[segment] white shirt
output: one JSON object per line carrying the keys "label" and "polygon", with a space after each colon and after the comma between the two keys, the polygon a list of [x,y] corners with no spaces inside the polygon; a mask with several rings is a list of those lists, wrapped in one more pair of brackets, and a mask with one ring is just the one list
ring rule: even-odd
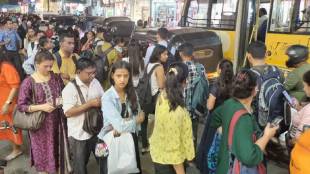
{"label": "white shirt", "polygon": [[[150,57],[151,57],[155,47],[155,45],[152,45],[148,47],[146,53],[144,61],[145,61],[145,66],[149,63]],[[160,41],[159,40],[158,44],[166,47],[167,49],[168,45],[168,42],[164,40]],[[168,51],[173,55],[175,55],[176,51],[176,48],[175,47],[171,47],[170,51],[169,49]]]}
{"label": "white shirt", "polygon": [[28,43],[27,53],[27,57],[29,58],[34,57],[38,50],[38,43],[36,40],[34,43],[34,47],[32,50],[31,42]]}
{"label": "white shirt", "polygon": [[[88,133],[83,130],[83,125],[85,117],[84,113],[77,116],[67,118],[68,136],[68,137],[72,137],[77,140],[85,140],[90,139],[93,135],[88,134]],[[70,109],[75,106],[83,105],[82,104],[80,100],[78,92],[76,88],[73,83],[69,82],[63,90],[62,92],[63,104],[63,110],[65,114],[69,109]],[[92,99],[100,97],[101,98],[104,92],[102,87],[98,80],[96,79],[95,79],[91,82],[89,86],[85,85],[79,78],[77,75],[75,78],[78,86],[79,86],[86,101],[86,102]]]}
{"label": "white shirt", "polygon": [[[151,88],[152,96],[156,95],[159,90],[159,87],[157,79],[155,73],[155,68],[151,76],[151,77],[150,81],[151,79]],[[151,69],[156,65],[161,63],[149,63],[149,65],[147,67],[147,73],[150,73]]]}
{"label": "white shirt", "polygon": [[[152,45],[148,47],[146,52],[145,59],[145,67],[149,62],[150,58],[154,50],[155,46],[156,45]],[[163,40],[159,42],[158,43],[158,44],[166,47],[166,49],[168,45],[167,41]]]}

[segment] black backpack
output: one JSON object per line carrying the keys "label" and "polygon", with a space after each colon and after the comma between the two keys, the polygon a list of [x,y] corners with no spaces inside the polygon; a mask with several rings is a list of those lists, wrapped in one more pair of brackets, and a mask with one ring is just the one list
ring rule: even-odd
{"label": "black backpack", "polygon": [[92,56],[92,60],[95,62],[96,66],[97,73],[96,76],[97,80],[101,83],[106,80],[108,79],[109,71],[110,67],[107,55],[114,49],[111,45],[111,47],[104,51],[104,53],[100,48],[98,49],[97,47],[98,52]]}
{"label": "black backpack", "polygon": [[151,76],[155,69],[155,68],[159,66],[159,64],[157,64],[149,71],[151,72],[147,73],[147,69],[148,65],[146,66],[145,71],[143,76],[139,81],[136,91],[138,96],[141,109],[146,113],[154,114],[155,113],[156,97],[157,96],[152,96],[151,85]]}

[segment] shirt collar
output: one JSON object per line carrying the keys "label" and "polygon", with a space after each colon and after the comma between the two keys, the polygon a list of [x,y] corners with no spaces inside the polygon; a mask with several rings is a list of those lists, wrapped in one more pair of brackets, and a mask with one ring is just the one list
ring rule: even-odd
{"label": "shirt collar", "polygon": [[80,80],[79,76],[77,75],[76,74],[75,78],[77,85],[83,87],[81,86],[85,87],[90,88],[92,85],[94,81],[93,79],[90,84],[88,85],[90,86],[88,86]]}
{"label": "shirt collar", "polygon": [[168,44],[166,40],[162,40],[158,42],[158,44],[166,47],[168,46]]}
{"label": "shirt collar", "polygon": [[[111,90],[114,95],[115,99],[118,99],[119,101],[120,98],[114,86],[112,84],[111,89]],[[125,97],[126,99],[127,97],[127,93]]]}
{"label": "shirt collar", "polygon": [[116,90],[112,84],[111,89],[112,93],[113,93],[115,98],[118,99],[120,98]]}

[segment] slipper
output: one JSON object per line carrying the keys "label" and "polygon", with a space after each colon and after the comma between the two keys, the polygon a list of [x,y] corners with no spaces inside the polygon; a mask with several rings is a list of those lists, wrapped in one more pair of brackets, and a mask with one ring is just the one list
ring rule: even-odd
{"label": "slipper", "polygon": [[19,153],[15,154],[11,154],[5,157],[6,162],[7,161],[10,161],[14,159],[23,154],[23,153],[21,150]]}

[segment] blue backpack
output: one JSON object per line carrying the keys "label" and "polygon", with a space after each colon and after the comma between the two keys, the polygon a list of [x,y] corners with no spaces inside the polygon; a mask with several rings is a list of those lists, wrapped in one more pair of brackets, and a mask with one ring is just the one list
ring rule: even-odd
{"label": "blue backpack", "polygon": [[261,127],[265,127],[267,123],[272,121],[272,120],[278,116],[280,116],[284,117],[284,108],[285,102],[283,92],[286,90],[281,82],[281,73],[279,69],[273,66],[268,66],[262,74],[254,69],[250,69],[258,76],[258,83],[259,91],[257,95],[257,100],[258,98],[256,109],[258,122]]}
{"label": "blue backpack", "polygon": [[207,107],[207,100],[209,96],[209,83],[204,74],[200,71],[197,69],[202,69],[203,65],[199,63],[195,63],[196,69],[198,72],[199,76],[198,76],[194,79],[192,84],[193,88],[191,90],[192,94],[190,99],[190,95],[186,95],[186,100],[184,101],[190,101],[190,113],[196,116],[202,117],[202,116],[206,115]]}

